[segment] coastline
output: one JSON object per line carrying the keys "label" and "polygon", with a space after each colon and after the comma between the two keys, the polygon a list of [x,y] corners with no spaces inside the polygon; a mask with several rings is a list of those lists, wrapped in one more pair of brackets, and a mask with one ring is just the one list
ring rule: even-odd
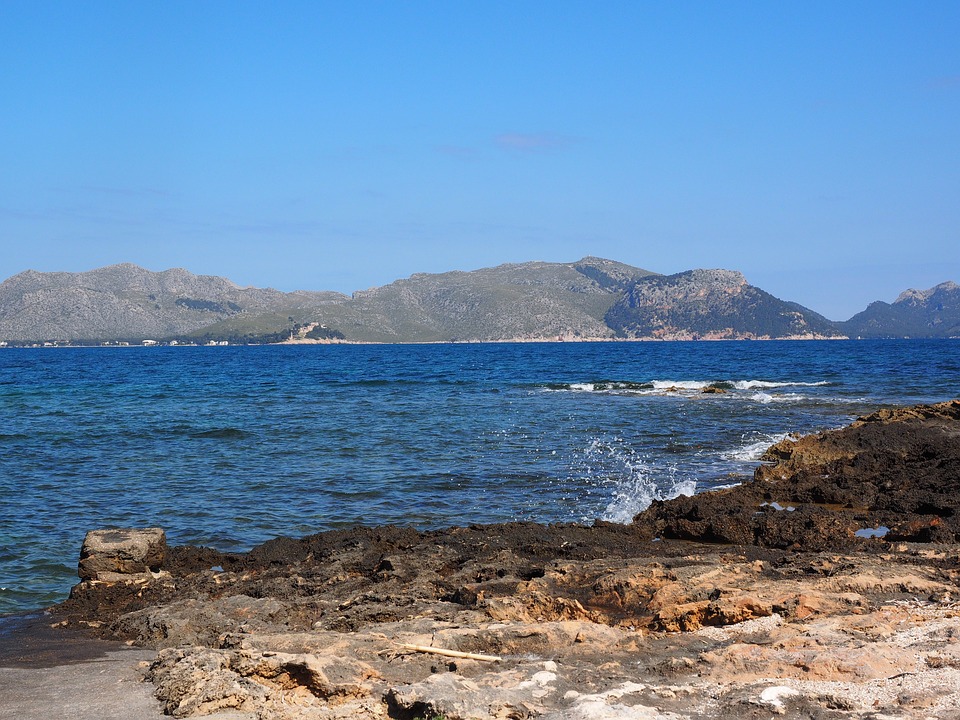
{"label": "coastline", "polygon": [[113,341],[93,344],[75,344],[68,341],[60,342],[23,344],[3,344],[0,349],[44,349],[89,348],[115,349],[175,347],[180,348],[209,347],[258,347],[302,345],[459,345],[524,344],[603,343],[732,342],[796,342],[819,341],[844,341],[867,342],[871,340],[914,340],[952,341],[960,339],[956,337],[940,338],[852,338],[845,336],[831,336],[812,334],[774,337],[745,335],[735,337],[705,336],[696,336],[689,334],[679,334],[654,337],[577,337],[573,336],[518,338],[420,341],[388,340],[381,341],[369,340],[295,338],[272,343],[179,343],[173,344],[162,341],[150,343],[132,341],[126,344],[119,344]]}
{"label": "coastline", "polygon": [[[183,717],[227,709],[278,719],[415,717],[476,718],[770,718],[952,718],[960,704],[960,640],[954,631],[960,615],[960,530],[957,521],[960,401],[879,412],[845,428],[774,446],[752,484],[655,504],[630,525],[481,525],[428,532],[388,527],[332,531],[299,539],[279,538],[240,555],[190,547],[169,548],[161,564],[122,576],[87,577],[53,613],[63,628],[84,628],[156,651],[146,675],[168,712]],[[827,496],[871,487],[887,478],[896,489],[840,503],[826,503]],[[891,522],[883,537],[862,537],[855,529],[879,521]]]}

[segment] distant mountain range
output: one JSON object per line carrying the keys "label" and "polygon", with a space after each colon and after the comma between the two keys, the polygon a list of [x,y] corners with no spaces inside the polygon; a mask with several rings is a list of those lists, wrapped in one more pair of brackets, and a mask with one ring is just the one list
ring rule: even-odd
{"label": "distant mountain range", "polygon": [[644,339],[765,339],[866,337],[960,337],[960,287],[949,281],[926,291],[907,290],[892,304],[876,302],[846,322],[832,322],[800,304],[783,301],[752,285],[738,271],[697,269],[666,276],[610,260],[588,257],[573,263],[528,262],[466,272],[420,274],[349,296],[334,292],[281,292],[273,289],[241,288],[223,277],[195,275],[181,268],[155,273],[127,263],[82,273],[25,271],[0,283],[0,342],[8,344],[82,344],[162,342],[255,342],[343,340],[365,342],[415,342]]}
{"label": "distant mountain range", "polygon": [[873,302],[864,310],[847,321],[835,324],[849,337],[932,337],[939,338],[960,336],[960,286],[953,282],[947,281],[925,291],[911,289],[904,292],[891,304],[880,301]]}

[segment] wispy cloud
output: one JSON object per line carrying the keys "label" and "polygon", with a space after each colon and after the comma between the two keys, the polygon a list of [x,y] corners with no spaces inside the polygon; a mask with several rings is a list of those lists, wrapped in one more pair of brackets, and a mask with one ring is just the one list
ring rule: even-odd
{"label": "wispy cloud", "polygon": [[944,76],[933,78],[927,82],[928,89],[935,90],[960,90],[960,75],[953,75],[949,76]]}
{"label": "wispy cloud", "polygon": [[496,136],[495,142],[498,147],[506,151],[527,153],[552,151],[562,149],[569,146],[575,141],[571,138],[547,133],[505,133]]}

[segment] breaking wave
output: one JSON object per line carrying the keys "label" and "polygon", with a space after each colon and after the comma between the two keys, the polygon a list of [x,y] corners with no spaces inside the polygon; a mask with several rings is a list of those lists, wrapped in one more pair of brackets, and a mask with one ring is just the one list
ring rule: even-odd
{"label": "breaking wave", "polygon": [[811,394],[784,391],[793,388],[818,388],[836,386],[836,382],[824,380],[808,382],[800,381],[734,380],[690,380],[654,379],[647,381],[602,380],[567,383],[552,383],[541,386],[548,391],[618,395],[693,397],[709,393],[711,397],[745,400],[761,404],[803,402],[815,396],[822,396],[822,391]]}
{"label": "breaking wave", "polygon": [[625,480],[614,490],[613,496],[601,515],[601,519],[622,524],[629,524],[636,515],[649,507],[656,500],[667,500],[682,496],[690,496],[696,493],[696,480],[686,480],[670,479],[671,484],[662,490],[647,473],[639,473]]}
{"label": "breaking wave", "polygon": [[549,383],[542,386],[547,390],[560,391],[610,393],[649,393],[653,391],[701,391],[707,388],[715,388],[728,391],[737,390],[764,390],[791,387],[821,387],[835,385],[832,381],[801,382],[797,381],[735,380],[690,380],[655,379],[647,381],[599,380],[568,383]]}
{"label": "breaking wave", "polygon": [[790,437],[791,433],[776,433],[774,434],[752,434],[744,437],[744,444],[734,449],[721,453],[721,459],[737,462],[758,462],[762,454],[772,445]]}
{"label": "breaking wave", "polygon": [[626,524],[656,500],[672,499],[681,495],[693,495],[698,487],[696,481],[682,476],[675,466],[657,465],[627,445],[619,438],[611,439],[594,439],[582,453],[575,469],[578,474],[586,475],[592,482],[606,489],[609,499],[600,514],[600,519],[611,522]]}

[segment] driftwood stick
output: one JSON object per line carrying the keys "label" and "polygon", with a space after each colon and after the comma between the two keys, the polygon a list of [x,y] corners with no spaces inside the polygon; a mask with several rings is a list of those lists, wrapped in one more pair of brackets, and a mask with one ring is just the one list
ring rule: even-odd
{"label": "driftwood stick", "polygon": [[503,658],[497,656],[469,653],[441,648],[403,643],[399,645],[406,649],[418,652],[434,654],[457,658],[492,662],[499,661]]}

